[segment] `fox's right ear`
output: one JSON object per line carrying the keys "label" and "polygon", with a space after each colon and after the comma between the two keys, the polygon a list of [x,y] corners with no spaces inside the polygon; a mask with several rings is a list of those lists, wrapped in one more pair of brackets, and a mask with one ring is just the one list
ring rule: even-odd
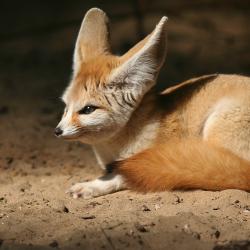
{"label": "fox's right ear", "polygon": [[166,29],[167,17],[164,16],[156,26],[153,32],[130,50],[126,54],[121,57],[121,65],[116,69],[114,71],[110,78],[110,82],[113,84],[119,84],[123,89],[128,90],[132,90],[134,95],[139,99],[155,84],[159,71],[163,64],[165,59],[167,47],[167,40]]}
{"label": "fox's right ear", "polygon": [[75,73],[82,63],[101,54],[109,53],[110,49],[109,35],[108,18],[106,14],[101,9],[95,8],[91,8],[86,14],[83,20],[77,39],[75,47],[73,62],[73,69]]}

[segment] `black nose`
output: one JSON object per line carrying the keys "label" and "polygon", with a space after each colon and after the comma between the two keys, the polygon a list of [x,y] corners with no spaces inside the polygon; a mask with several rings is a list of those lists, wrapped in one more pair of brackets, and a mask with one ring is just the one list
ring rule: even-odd
{"label": "black nose", "polygon": [[55,127],[54,133],[57,137],[58,136],[62,135],[63,131],[61,128],[57,127],[56,129]]}

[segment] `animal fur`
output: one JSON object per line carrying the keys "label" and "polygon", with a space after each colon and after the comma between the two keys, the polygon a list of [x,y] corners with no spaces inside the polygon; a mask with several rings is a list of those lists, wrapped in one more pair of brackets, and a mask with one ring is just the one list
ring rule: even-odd
{"label": "animal fur", "polygon": [[[89,198],[106,194],[129,187],[135,190],[144,192],[174,189],[186,189],[197,188],[209,190],[217,190],[232,188],[250,190],[250,78],[237,75],[227,75],[215,74],[195,78],[167,89],[160,94],[155,91],[156,80],[166,56],[167,18],[163,17],[150,35],[143,40],[122,56],[113,55],[110,49],[108,19],[105,13],[99,9],[94,8],[88,11],[84,18],[77,40],[74,55],[72,80],[64,93],[62,98],[65,103],[65,112],[58,126],[61,132],[58,136],[65,139],[76,140],[92,145],[99,164],[104,170],[108,164],[114,166],[114,172],[91,182],[78,183],[71,187],[69,191],[75,198],[80,197]],[[92,111],[87,114],[83,112],[86,107]]]}

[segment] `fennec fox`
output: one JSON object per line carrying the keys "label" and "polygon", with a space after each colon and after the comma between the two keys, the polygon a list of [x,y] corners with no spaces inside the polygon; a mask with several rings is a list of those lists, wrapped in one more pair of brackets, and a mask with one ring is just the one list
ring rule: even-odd
{"label": "fennec fox", "polygon": [[127,188],[144,192],[177,189],[190,189],[219,190],[231,188],[235,189],[250,190],[250,78],[236,75],[208,75],[193,79],[167,89],[161,93],[156,93],[154,86],[156,82],[158,73],[164,62],[166,53],[166,34],[167,18],[163,17],[154,29],[152,33],[122,56],[113,55],[110,50],[108,23],[108,18],[102,10],[94,8],[87,12],[82,23],[75,47],[73,63],[73,74],[71,82],[65,91],[62,98],[66,106],[63,116],[55,131],[58,137],[71,140],[78,140],[84,143],[92,145],[98,162],[102,168],[108,170],[106,175],[93,181],[76,184],[69,189],[69,193],[75,198],[80,197],[89,198],[99,196]]}

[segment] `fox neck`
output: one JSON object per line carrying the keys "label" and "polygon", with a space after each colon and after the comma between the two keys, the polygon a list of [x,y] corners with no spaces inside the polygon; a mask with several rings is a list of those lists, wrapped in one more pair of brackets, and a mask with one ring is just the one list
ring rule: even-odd
{"label": "fox neck", "polygon": [[126,126],[117,134],[109,140],[99,144],[93,146],[94,151],[98,162],[101,167],[105,170],[106,165],[114,161],[128,158],[129,157],[151,146],[155,141],[158,135],[160,123],[161,114],[156,112],[156,103],[155,99],[156,95],[153,93],[149,93],[144,97],[137,110],[135,110]]}

